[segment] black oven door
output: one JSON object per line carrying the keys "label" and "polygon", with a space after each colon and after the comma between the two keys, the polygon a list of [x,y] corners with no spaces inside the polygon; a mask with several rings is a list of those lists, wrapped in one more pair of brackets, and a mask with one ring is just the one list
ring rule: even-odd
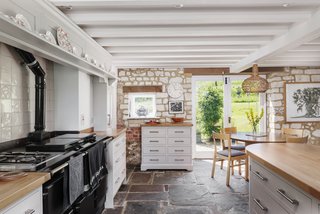
{"label": "black oven door", "polygon": [[43,213],[46,214],[60,214],[64,212],[70,205],[68,201],[68,164],[63,164],[52,172],[52,178],[47,182],[43,185]]}

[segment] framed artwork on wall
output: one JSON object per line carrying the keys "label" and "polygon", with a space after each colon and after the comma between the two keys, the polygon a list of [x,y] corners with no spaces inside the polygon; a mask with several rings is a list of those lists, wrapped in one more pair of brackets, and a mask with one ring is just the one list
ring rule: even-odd
{"label": "framed artwork on wall", "polygon": [[284,104],[285,110],[285,114],[286,122],[320,122],[320,82],[301,82],[297,83],[284,83],[284,92],[285,100],[284,98],[285,106]]}
{"label": "framed artwork on wall", "polygon": [[179,114],[184,113],[184,106],[183,101],[177,100],[173,100],[175,101],[169,101],[169,113],[172,114]]}

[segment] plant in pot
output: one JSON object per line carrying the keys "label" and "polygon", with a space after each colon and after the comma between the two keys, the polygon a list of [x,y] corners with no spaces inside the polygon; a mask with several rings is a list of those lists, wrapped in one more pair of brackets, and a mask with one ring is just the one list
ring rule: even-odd
{"label": "plant in pot", "polygon": [[258,130],[258,126],[264,114],[264,110],[262,107],[260,113],[255,113],[253,110],[253,108],[250,108],[250,110],[246,112],[245,113],[247,118],[249,122],[250,127],[251,126],[253,134],[256,134]]}

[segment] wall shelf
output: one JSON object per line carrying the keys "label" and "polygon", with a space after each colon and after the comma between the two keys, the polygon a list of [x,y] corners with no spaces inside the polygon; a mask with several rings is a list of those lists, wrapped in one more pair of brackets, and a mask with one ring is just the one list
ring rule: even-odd
{"label": "wall shelf", "polygon": [[0,41],[7,44],[24,50],[52,61],[69,67],[74,68],[92,75],[98,76],[110,82],[113,82],[118,78],[113,74],[101,69],[97,66],[77,56],[72,53],[68,52],[59,46],[51,43],[47,41],[35,33],[17,25],[10,20],[5,17],[0,16]]}

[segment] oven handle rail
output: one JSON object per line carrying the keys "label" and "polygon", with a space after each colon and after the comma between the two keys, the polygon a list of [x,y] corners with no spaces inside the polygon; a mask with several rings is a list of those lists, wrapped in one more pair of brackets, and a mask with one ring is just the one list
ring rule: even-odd
{"label": "oven handle rail", "polygon": [[[51,176],[52,176],[69,165],[68,162],[66,162],[61,165],[57,167],[52,170],[51,170],[50,174],[51,172]],[[88,153],[86,151],[85,153],[81,153],[80,155],[84,156]]]}

